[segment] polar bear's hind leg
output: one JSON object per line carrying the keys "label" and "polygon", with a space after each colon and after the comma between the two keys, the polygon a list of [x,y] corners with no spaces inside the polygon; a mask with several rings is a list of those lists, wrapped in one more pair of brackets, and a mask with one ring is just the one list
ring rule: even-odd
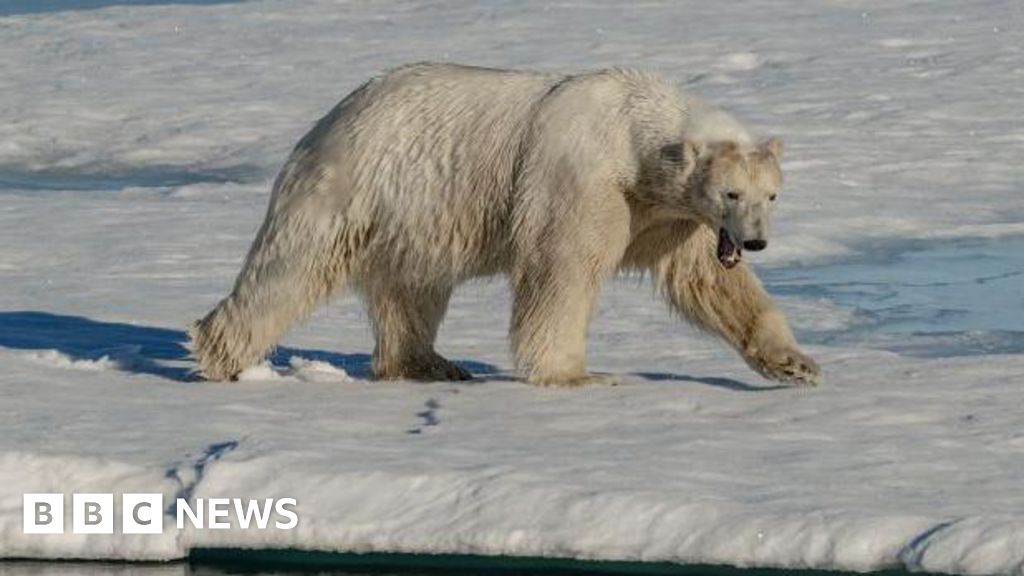
{"label": "polar bear's hind leg", "polygon": [[307,316],[313,308],[345,283],[357,243],[338,220],[326,224],[320,221],[292,222],[298,215],[267,220],[257,236],[231,293],[190,330],[190,350],[197,363],[197,371],[208,380],[232,380],[245,369],[261,361],[267,353],[293,325]]}
{"label": "polar bear's hind leg", "polygon": [[368,309],[376,340],[376,344],[373,356],[373,371],[376,378],[381,380],[402,379],[424,381],[471,380],[473,376],[469,372],[435,352],[434,345],[440,325],[446,312],[452,290],[451,286],[408,286],[389,278],[376,281],[364,287]]}

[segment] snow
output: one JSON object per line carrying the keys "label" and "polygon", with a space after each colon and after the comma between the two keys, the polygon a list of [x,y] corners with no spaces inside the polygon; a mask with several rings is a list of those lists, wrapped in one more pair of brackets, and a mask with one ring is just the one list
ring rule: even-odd
{"label": "snow", "polygon": [[291,356],[288,363],[288,367],[283,369],[276,367],[269,361],[248,368],[238,375],[238,381],[276,380],[292,378],[305,381],[320,382],[341,382],[352,381],[346,372],[325,361],[311,360],[295,356]]}
{"label": "snow", "polygon": [[[1015,2],[896,4],[873,1],[728,3],[494,3],[196,2],[167,4],[80,0],[44,12],[31,2],[0,8],[0,446],[0,557],[167,560],[207,547],[490,554],[854,570],[894,567],[968,574],[1024,573],[1024,439],[1018,423],[1024,404],[1024,339],[1019,331],[1024,137],[1018,103],[1024,96],[1024,7]],[[358,300],[345,294],[290,334],[269,364],[252,368],[235,384],[190,379],[183,329],[227,292],[265,209],[270,180],[299,136],[345,93],[388,66],[426,59],[558,71],[628,64],[657,70],[744,119],[761,134],[781,134],[786,142],[786,183],[771,248],[753,259],[826,372],[826,384],[812,391],[777,387],[754,376],[731,351],[671,318],[648,285],[628,278],[608,286],[592,331],[590,355],[594,370],[625,374],[623,386],[540,390],[515,381],[506,350],[508,292],[501,281],[475,283],[459,290],[441,335],[440,349],[481,377],[466,385],[369,382],[370,331]],[[162,492],[165,497],[295,497],[301,522],[295,530],[167,530],[161,535],[22,535],[22,493]]]}
{"label": "snow", "polygon": [[78,370],[108,370],[117,368],[117,364],[106,355],[104,355],[95,360],[81,359],[75,359],[67,354],[54,350],[45,350],[45,351],[26,353],[23,357],[29,360],[40,364],[45,365]]}

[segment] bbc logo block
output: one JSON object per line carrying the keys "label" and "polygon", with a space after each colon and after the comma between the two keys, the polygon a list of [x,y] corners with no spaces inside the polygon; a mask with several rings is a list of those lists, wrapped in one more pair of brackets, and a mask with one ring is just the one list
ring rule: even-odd
{"label": "bbc logo block", "polygon": [[60,534],[64,532],[64,494],[35,493],[23,495],[23,533],[28,534]]}
{"label": "bbc logo block", "polygon": [[80,534],[113,534],[113,494],[104,494],[86,493],[84,494],[73,494],[73,505],[72,509],[73,533]]}
{"label": "bbc logo block", "polygon": [[162,534],[164,517],[163,510],[163,494],[124,494],[122,500],[122,534]]}
{"label": "bbc logo block", "polygon": [[[71,518],[71,528],[73,534],[114,534],[115,516],[114,495],[107,493],[77,493],[72,495]],[[34,493],[23,495],[23,534],[62,534],[65,530],[64,494]],[[122,534],[160,534],[163,530],[163,495],[158,493],[146,494],[135,494],[127,493],[122,495],[121,530]]]}

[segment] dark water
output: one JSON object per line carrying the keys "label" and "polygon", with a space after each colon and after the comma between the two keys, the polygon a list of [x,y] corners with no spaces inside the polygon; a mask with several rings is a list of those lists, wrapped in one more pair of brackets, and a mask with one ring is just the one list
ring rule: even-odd
{"label": "dark water", "polygon": [[0,17],[7,16],[94,9],[104,8],[110,6],[139,6],[177,4],[188,4],[192,5],[233,3],[240,2],[245,0],[0,0]]}
{"label": "dark water", "polygon": [[167,189],[196,184],[216,184],[254,182],[264,180],[266,175],[258,166],[239,165],[214,169],[186,168],[171,166],[154,166],[143,168],[109,169],[95,173],[75,171],[47,170],[43,171],[5,170],[0,172],[0,190],[8,189],[31,193],[52,192],[110,192],[133,188]]}
{"label": "dark water", "polygon": [[[855,576],[853,573],[782,569],[743,569],[724,566],[694,565],[690,566],[653,562],[603,562],[532,558],[397,554],[346,554],[284,550],[274,551],[200,550],[187,561],[168,563],[43,562],[26,561],[0,562],[0,576],[101,576],[196,576],[317,574],[343,576],[430,576],[446,575],[477,576],[501,575],[506,576],[596,575],[651,575],[722,576],[783,576],[791,574],[802,576]],[[908,576],[908,572],[901,570],[887,570],[873,573],[880,576]]]}

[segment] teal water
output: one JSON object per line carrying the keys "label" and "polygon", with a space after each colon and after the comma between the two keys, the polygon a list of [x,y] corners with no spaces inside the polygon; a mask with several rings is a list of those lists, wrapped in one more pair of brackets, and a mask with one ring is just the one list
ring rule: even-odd
{"label": "teal water", "polygon": [[825,344],[877,346],[913,356],[958,356],[978,354],[1024,353],[1024,238],[1014,237],[994,240],[957,240],[930,245],[919,243],[901,247],[891,242],[868,251],[862,258],[817,266],[787,268],[760,272],[767,287],[772,294],[827,301],[852,313],[853,321],[842,328],[800,334],[805,341]]}

